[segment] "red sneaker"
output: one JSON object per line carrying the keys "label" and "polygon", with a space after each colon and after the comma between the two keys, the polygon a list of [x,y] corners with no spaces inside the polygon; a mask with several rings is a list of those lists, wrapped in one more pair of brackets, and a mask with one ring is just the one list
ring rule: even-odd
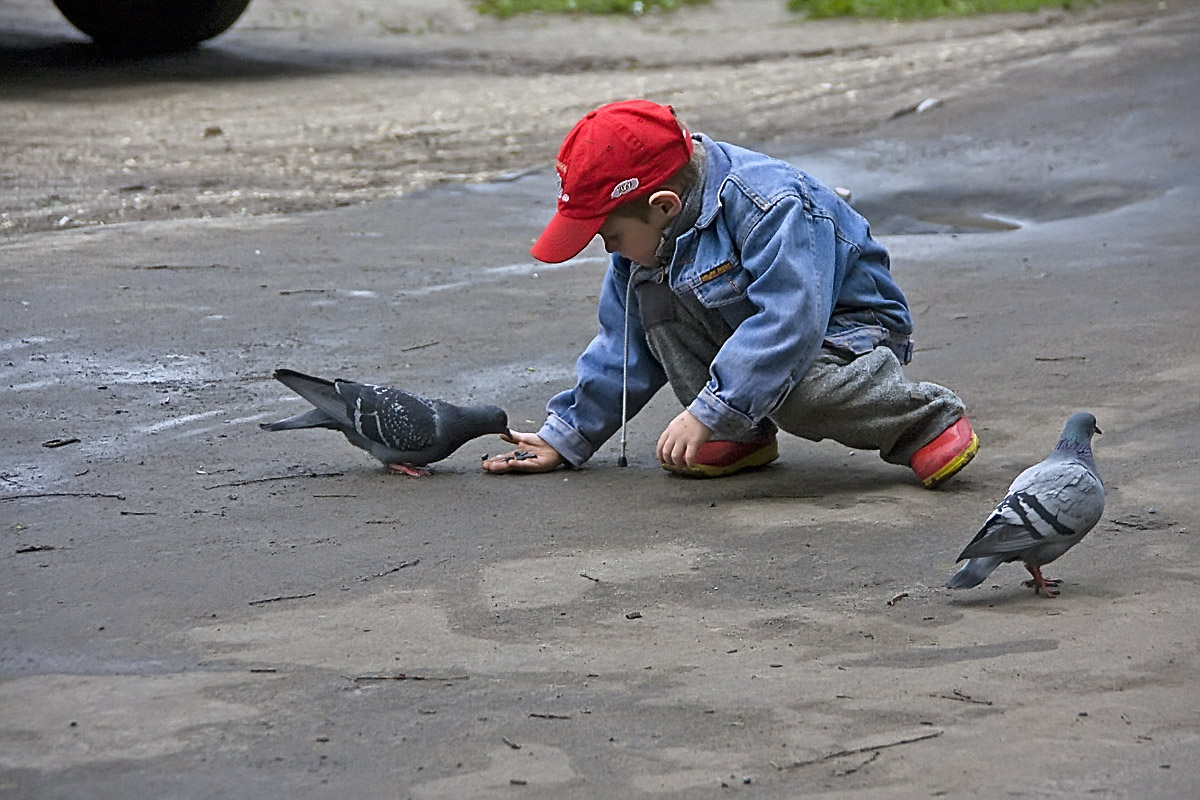
{"label": "red sneaker", "polygon": [[926,487],[932,489],[943,483],[958,472],[972,460],[978,451],[979,441],[965,415],[949,427],[931,442],[918,450],[910,462],[910,466]]}
{"label": "red sneaker", "polygon": [[679,467],[672,465],[662,464],[663,468],[673,473],[693,477],[720,477],[734,474],[744,470],[764,466],[778,458],[777,436],[773,432],[769,437],[753,442],[736,442],[724,440],[710,440],[699,448],[695,467]]}

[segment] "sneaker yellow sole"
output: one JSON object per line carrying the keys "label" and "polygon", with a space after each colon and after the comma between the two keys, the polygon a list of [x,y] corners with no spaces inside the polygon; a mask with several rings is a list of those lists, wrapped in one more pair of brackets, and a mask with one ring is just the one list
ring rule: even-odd
{"label": "sneaker yellow sole", "polygon": [[940,485],[956,474],[968,464],[975,456],[979,449],[979,440],[977,434],[972,433],[971,440],[965,449],[934,474],[924,478],[922,482],[926,488],[933,489]]}

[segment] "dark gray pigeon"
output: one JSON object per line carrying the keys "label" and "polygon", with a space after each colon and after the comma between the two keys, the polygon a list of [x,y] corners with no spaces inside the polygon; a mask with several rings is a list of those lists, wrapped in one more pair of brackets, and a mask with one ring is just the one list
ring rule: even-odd
{"label": "dark gray pigeon", "polygon": [[425,466],[448,456],[469,440],[490,433],[509,433],[506,412],[495,406],[460,407],[440,400],[424,398],[393,388],[342,380],[329,381],[287,369],[274,371],[275,378],[317,407],[280,421],[260,424],[261,428],[272,431],[308,428],[325,428],[341,431],[352,444],[368,452],[395,472],[416,476],[429,474]]}
{"label": "dark gray pigeon", "polygon": [[1097,524],[1104,510],[1105,492],[1093,460],[1091,440],[1094,433],[1101,433],[1092,414],[1081,412],[1070,417],[1054,450],[1045,460],[1023,471],[1011,484],[1007,494],[956,561],[968,561],[947,583],[948,588],[969,588],[979,585],[1002,563],[1021,560],[1033,578],[1025,584],[1048,597],[1056,597],[1060,581],[1043,578],[1040,567],[1055,560],[1076,544]]}

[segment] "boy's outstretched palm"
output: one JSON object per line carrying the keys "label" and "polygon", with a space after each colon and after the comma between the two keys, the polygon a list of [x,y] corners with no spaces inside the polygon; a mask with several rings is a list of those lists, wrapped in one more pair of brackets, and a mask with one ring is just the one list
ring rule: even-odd
{"label": "boy's outstretched palm", "polygon": [[563,463],[563,457],[538,435],[511,430],[509,434],[501,434],[501,439],[517,446],[516,450],[489,458],[482,462],[482,470],[494,473],[517,472],[545,472],[553,470]]}

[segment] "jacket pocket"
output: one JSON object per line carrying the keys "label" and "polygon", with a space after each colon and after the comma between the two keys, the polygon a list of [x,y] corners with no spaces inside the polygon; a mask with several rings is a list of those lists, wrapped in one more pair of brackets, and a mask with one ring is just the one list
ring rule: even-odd
{"label": "jacket pocket", "polygon": [[725,261],[702,272],[692,283],[692,288],[698,300],[706,307],[715,308],[745,300],[747,288],[750,282],[750,274],[733,261]]}

